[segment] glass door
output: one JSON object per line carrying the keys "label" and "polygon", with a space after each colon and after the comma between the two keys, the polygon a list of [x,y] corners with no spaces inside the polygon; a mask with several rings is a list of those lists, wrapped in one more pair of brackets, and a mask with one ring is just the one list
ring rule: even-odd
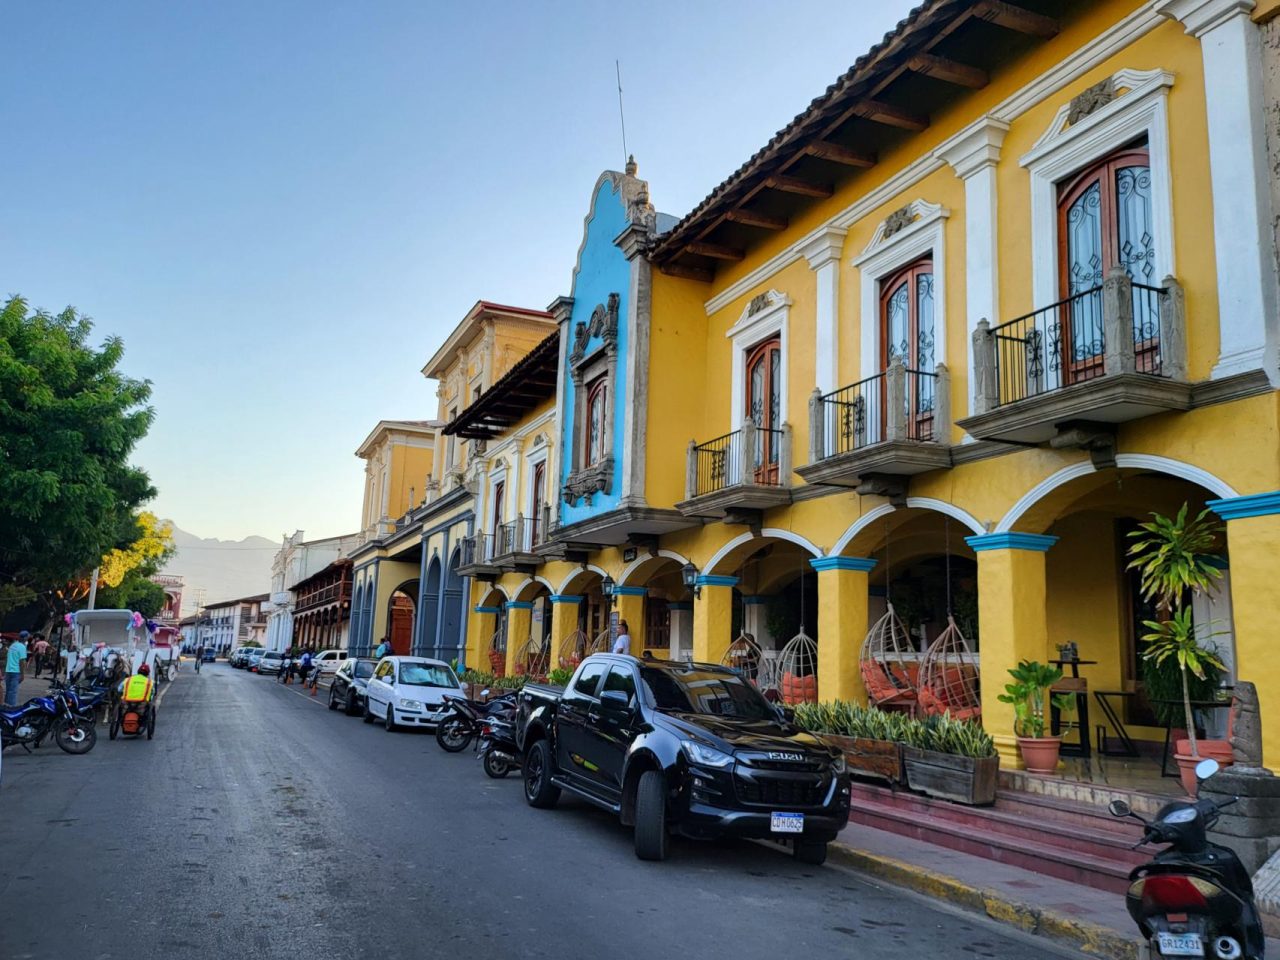
{"label": "glass door", "polygon": [[747,358],[747,376],[746,415],[757,427],[757,442],[755,451],[743,451],[742,456],[754,457],[755,482],[759,484],[777,485],[778,479],[780,433],[774,433],[781,428],[780,402],[781,398],[781,357],[780,338],[771,338],[752,349]]}

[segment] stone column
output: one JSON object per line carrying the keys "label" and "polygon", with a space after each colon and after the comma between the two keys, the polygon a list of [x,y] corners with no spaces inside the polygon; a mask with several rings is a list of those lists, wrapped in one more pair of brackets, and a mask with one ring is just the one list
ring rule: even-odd
{"label": "stone column", "polygon": [[1236,677],[1255,683],[1257,691],[1262,728],[1263,764],[1280,762],[1280,659],[1275,656],[1275,637],[1280,618],[1280,593],[1275,588],[1275,567],[1277,546],[1280,542],[1280,491],[1209,501],[1208,506],[1227,522],[1227,539],[1231,565],[1230,589],[1234,628]]}
{"label": "stone column", "polygon": [[645,600],[648,589],[641,586],[619,585],[614,588],[615,605],[619,616],[619,621],[626,621],[630,629],[631,642],[630,651],[633,656],[640,656],[646,644]]}
{"label": "stone column", "polygon": [[1009,669],[1024,659],[1045,661],[1050,653],[1046,617],[1046,553],[1058,538],[1039,534],[1008,532],[966,537],[966,541],[977,554],[978,572],[979,614],[981,625],[981,702],[983,727],[992,734],[1005,767],[1022,767],[1015,739],[1013,706],[996,700],[1003,692]]}
{"label": "stone column", "polygon": [[733,588],[738,582],[737,576],[699,575],[696,582],[699,592],[694,604],[693,619],[693,661],[706,663],[720,663],[732,641],[731,631]]}
{"label": "stone column", "polygon": [[1267,115],[1262,76],[1262,46],[1260,29],[1250,18],[1254,0],[1157,0],[1156,11],[1183,24],[1187,33],[1199,39],[1204,70],[1221,352],[1211,375],[1217,378],[1264,367],[1275,385],[1277,305],[1274,247],[1271,225],[1270,177],[1263,120]]}
{"label": "stone column", "polygon": [[487,648],[490,639],[497,628],[498,618],[501,612],[499,607],[476,604],[472,608],[468,624],[465,663],[470,667],[481,672],[488,672],[491,668],[487,656]]}
{"label": "stone column", "polygon": [[818,698],[822,703],[838,699],[866,704],[866,694],[859,672],[859,656],[868,626],[869,574],[877,562],[870,558],[835,556],[812,559],[809,564],[818,572]]}
{"label": "stone column", "polygon": [[550,669],[568,665],[560,663],[561,649],[564,641],[578,629],[579,615],[579,605],[586,599],[580,595],[566,595],[554,594],[549,597],[552,605],[551,654]]}
{"label": "stone column", "polygon": [[505,604],[507,612],[506,648],[505,675],[510,676],[515,673],[515,666],[524,650],[530,636],[533,603],[526,601],[509,601]]}
{"label": "stone column", "polygon": [[[993,118],[988,119],[943,151],[942,158],[965,183],[965,250],[966,328],[971,330],[980,319],[987,319],[993,324],[999,324],[998,288],[997,197],[996,166],[1009,125]],[[969,380],[969,415],[981,412],[975,376],[975,342],[970,338],[966,375]]]}
{"label": "stone column", "polygon": [[824,395],[840,387],[838,370],[839,342],[838,295],[839,291],[839,261],[843,246],[846,230],[828,226],[802,248],[802,252],[815,274],[816,290],[815,317],[816,342],[815,347],[815,385]]}

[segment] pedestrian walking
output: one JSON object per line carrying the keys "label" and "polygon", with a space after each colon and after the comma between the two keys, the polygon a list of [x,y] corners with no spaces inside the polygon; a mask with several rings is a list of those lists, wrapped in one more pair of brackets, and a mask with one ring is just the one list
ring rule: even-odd
{"label": "pedestrian walking", "polygon": [[374,655],[376,659],[380,659],[391,654],[392,648],[388,638],[384,636],[375,650]]}
{"label": "pedestrian walking", "polygon": [[42,634],[35,634],[31,648],[34,659],[34,677],[39,678],[42,667],[47,667],[53,672],[53,666],[49,659],[51,646]]}
{"label": "pedestrian walking", "polygon": [[10,642],[7,649],[5,659],[5,682],[4,703],[6,707],[16,707],[17,703],[19,686],[24,676],[24,668],[28,653],[26,641],[29,636],[28,631],[22,631],[18,639]]}
{"label": "pedestrian walking", "polygon": [[197,647],[195,654],[195,672],[199,673],[200,672],[204,654],[204,647],[202,645]]}
{"label": "pedestrian walking", "polygon": [[299,679],[304,682],[309,678],[310,671],[313,660],[312,654],[310,650],[305,650],[301,655],[298,666],[298,671]]}

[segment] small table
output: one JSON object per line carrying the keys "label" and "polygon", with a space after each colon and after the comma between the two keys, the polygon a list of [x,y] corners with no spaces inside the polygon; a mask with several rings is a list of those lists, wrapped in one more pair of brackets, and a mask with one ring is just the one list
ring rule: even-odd
{"label": "small table", "polygon": [[[1161,776],[1166,777],[1179,777],[1177,770],[1170,772],[1167,765],[1174,746],[1171,741],[1172,720],[1165,724],[1164,746],[1161,761]],[[1203,710],[1228,709],[1232,706],[1232,699],[1222,700],[1200,701],[1194,700],[1190,702],[1192,710]],[[1181,706],[1184,701],[1180,698],[1175,699],[1154,699],[1149,702],[1155,704],[1169,704]]]}
{"label": "small table", "polygon": [[[1078,688],[1069,693],[1076,698],[1077,720],[1074,725],[1079,730],[1079,740],[1075,743],[1062,742],[1060,753],[1065,756],[1091,757],[1091,749],[1089,733],[1088,697],[1085,685],[1081,683],[1074,685]],[[1048,662],[1061,668],[1071,667],[1071,680],[1080,680],[1078,669],[1082,665],[1087,666],[1096,665],[1098,661],[1056,659]],[[1061,728],[1060,711],[1051,704],[1051,733],[1057,735]]]}
{"label": "small table", "polygon": [[1136,746],[1110,700],[1111,697],[1128,698],[1136,696],[1135,691],[1094,691],[1094,695],[1104,715],[1114,728],[1122,744],[1119,749],[1109,747],[1105,725],[1099,725],[1097,732],[1097,749],[1100,755],[1112,757],[1124,757],[1135,758],[1140,755]]}

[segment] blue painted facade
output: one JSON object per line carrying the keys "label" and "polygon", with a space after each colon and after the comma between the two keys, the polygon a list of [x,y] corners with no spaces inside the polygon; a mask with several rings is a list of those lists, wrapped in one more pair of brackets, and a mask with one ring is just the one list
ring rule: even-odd
{"label": "blue painted facade", "polygon": [[[613,397],[614,409],[612,436],[613,476],[609,491],[592,493],[590,506],[582,496],[569,503],[561,502],[561,525],[570,525],[617,509],[622,495],[622,478],[624,466],[624,426],[623,405],[630,397],[625,374],[629,349],[628,322],[632,265],[614,241],[628,225],[627,204],[622,187],[623,175],[606,173],[598,181],[586,225],[572,287],[573,306],[563,346],[560,371],[560,421],[562,458],[560,480],[562,489],[572,472],[576,397],[572,378],[570,355],[574,348],[574,335],[579,323],[590,325],[592,314],[598,306],[606,304],[611,294],[618,295],[617,358]],[[588,338],[583,355],[587,363],[605,349],[603,337],[597,335]]]}

